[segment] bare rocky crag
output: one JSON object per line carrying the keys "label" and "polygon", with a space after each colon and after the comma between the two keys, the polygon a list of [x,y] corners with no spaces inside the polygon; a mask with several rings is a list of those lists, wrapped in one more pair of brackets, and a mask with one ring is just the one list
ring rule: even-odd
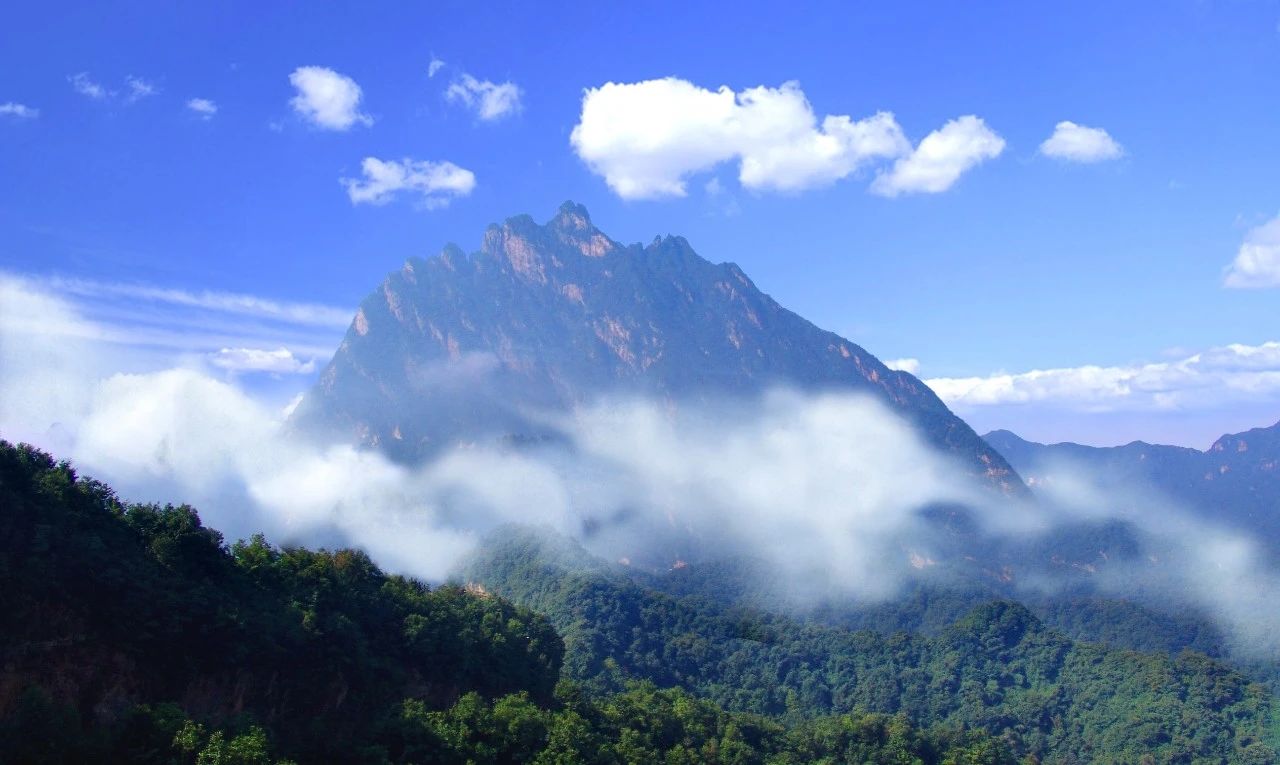
{"label": "bare rocky crag", "polygon": [[914,423],[927,440],[957,457],[969,471],[1008,492],[1021,493],[1025,487],[1010,466],[915,376],[890,369],[858,345],[813,325],[760,291],[736,264],[705,261],[679,236],[656,237],[648,246],[619,244],[594,227],[584,207],[567,201],[545,226],[523,214],[487,228],[481,249],[469,255],[453,244],[434,257],[410,259],[362,302],[338,351],[293,416],[296,426],[336,434],[410,462],[444,447],[489,439],[547,436],[534,412],[566,411],[608,395],[640,395],[676,407],[734,399],[747,400],[777,386],[809,391],[851,391],[869,393]]}

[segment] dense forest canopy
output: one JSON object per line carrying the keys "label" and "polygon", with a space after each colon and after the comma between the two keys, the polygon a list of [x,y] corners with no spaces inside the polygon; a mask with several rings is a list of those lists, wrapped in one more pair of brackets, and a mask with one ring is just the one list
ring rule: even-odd
{"label": "dense forest canopy", "polygon": [[19,763],[131,762],[259,765],[272,762],[461,763],[778,763],[827,762],[1012,764],[1010,745],[977,729],[914,725],[905,717],[864,712],[818,717],[789,726],[771,717],[728,710],[682,689],[629,681],[610,694],[595,694],[561,678],[564,645],[546,618],[475,588],[427,585],[383,572],[361,551],[276,548],[260,537],[228,546],[189,506],[126,505],[108,488],[38,450],[0,441],[0,646],[0,761]]}
{"label": "dense forest canopy", "polygon": [[912,722],[984,729],[1007,740],[1020,755],[1057,763],[1109,762],[1130,764],[1151,756],[1158,762],[1269,762],[1274,759],[1275,723],[1272,694],[1223,664],[1193,651],[1149,654],[1071,640],[1045,626],[1025,606],[1004,599],[983,604],[934,636],[873,633],[797,620],[748,608],[732,608],[703,595],[677,597],[645,585],[591,556],[570,540],[512,526],[493,536],[471,562],[465,577],[552,618],[566,641],[565,674],[597,694],[608,694],[636,678],[685,689],[735,710],[791,721],[858,710],[904,715]]}

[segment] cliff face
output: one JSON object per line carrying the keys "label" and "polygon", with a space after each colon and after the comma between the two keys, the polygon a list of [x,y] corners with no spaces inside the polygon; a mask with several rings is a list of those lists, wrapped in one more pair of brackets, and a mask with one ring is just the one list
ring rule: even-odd
{"label": "cliff face", "polygon": [[761,292],[737,265],[703,260],[681,236],[658,238],[646,246],[618,244],[594,226],[583,207],[567,202],[545,226],[523,215],[489,227],[480,250],[469,255],[452,245],[433,258],[410,260],[363,301],[340,348],[294,416],[298,425],[334,430],[406,460],[462,440],[538,434],[530,411],[568,409],[603,395],[639,394],[679,406],[756,395],[776,385],[813,391],[859,391],[873,395],[915,423],[927,439],[960,457],[974,472],[1011,491],[1022,491],[1021,481],[1006,463],[916,377],[888,368],[860,346],[808,322]]}

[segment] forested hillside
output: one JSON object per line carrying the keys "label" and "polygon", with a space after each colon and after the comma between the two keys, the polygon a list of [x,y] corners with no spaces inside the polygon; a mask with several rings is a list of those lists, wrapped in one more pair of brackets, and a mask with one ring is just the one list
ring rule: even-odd
{"label": "forested hillside", "polygon": [[857,709],[904,715],[912,721],[982,728],[1008,739],[1020,754],[1055,763],[1112,762],[1270,762],[1274,760],[1273,701],[1268,693],[1220,663],[1197,653],[1147,654],[1072,641],[1048,629],[1023,606],[1006,600],[983,605],[934,637],[851,631],[748,610],[727,608],[703,597],[678,598],[643,586],[591,558],[573,543],[526,530],[508,529],[492,538],[464,573],[467,578],[552,618],[566,640],[565,674],[598,694],[610,693],[635,677],[688,689],[732,709],[794,720]]}
{"label": "forested hillside", "polygon": [[264,765],[271,762],[458,763],[775,763],[830,762],[991,764],[1014,762],[1004,741],[953,726],[920,730],[900,716],[859,713],[818,718],[790,727],[756,714],[730,713],[683,690],[628,683],[617,695],[589,695],[560,678],[563,644],[546,619],[491,595],[455,587],[429,588],[419,582],[383,573],[362,552],[274,548],[261,537],[229,546],[188,507],[126,505],[101,483],[78,477],[72,468],[33,448],[0,444],[0,763],[196,763],[200,765]]}

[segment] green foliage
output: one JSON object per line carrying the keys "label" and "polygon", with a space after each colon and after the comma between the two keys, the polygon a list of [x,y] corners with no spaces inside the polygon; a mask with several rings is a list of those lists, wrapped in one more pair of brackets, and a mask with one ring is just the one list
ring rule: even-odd
{"label": "green foliage", "polygon": [[487,549],[472,571],[475,581],[524,605],[517,606],[478,587],[436,587],[382,572],[360,551],[277,548],[258,537],[229,546],[187,506],[125,505],[110,490],[35,449],[0,444],[0,704],[0,760],[18,763],[128,762],[161,765],[261,765],[291,761],[302,763],[718,763],[776,765],[811,763],[1006,765],[1015,755],[1046,763],[1274,763],[1272,698],[1200,653],[1148,655],[1074,642],[1048,630],[1024,607],[1008,602],[987,603],[932,637],[860,632],[727,607],[703,597],[673,598],[616,575],[570,543],[515,533]]}
{"label": "green foliage", "polygon": [[[498,598],[473,595],[453,586],[431,590],[419,582],[383,573],[361,551],[277,549],[260,537],[227,548],[218,532],[203,526],[197,513],[187,506],[123,505],[105,484],[79,478],[71,467],[34,449],[0,442],[0,649],[0,753],[23,752],[16,761],[67,762],[96,760],[167,762],[174,751],[194,763],[265,762],[270,750],[308,761],[379,762],[383,758],[376,734],[386,717],[409,695],[442,709],[470,690],[491,698],[521,691],[540,704],[551,702],[564,648],[547,620]],[[250,723],[271,720],[270,730]]]}
{"label": "green foliage", "polygon": [[489,704],[474,693],[463,697],[455,706],[442,712],[429,712],[413,702],[406,702],[400,728],[407,747],[400,752],[405,761],[474,764],[524,762],[540,765],[568,764],[613,765],[652,763],[734,765],[821,763],[1011,765],[1014,761],[1006,745],[979,733],[916,729],[904,718],[861,713],[815,719],[790,729],[760,716],[728,712],[681,689],[660,690],[648,683],[633,683],[623,692],[595,702],[584,701],[570,689],[563,688],[559,706],[542,710],[523,695],[506,696]]}
{"label": "green foliage", "polygon": [[815,716],[865,711],[904,716],[910,722],[986,730],[1013,743],[1017,753],[1056,763],[1134,763],[1149,755],[1159,762],[1242,762],[1273,753],[1273,700],[1266,690],[1212,659],[1188,651],[1177,655],[1140,653],[1072,641],[1046,628],[1026,607],[1005,600],[984,604],[935,636],[858,632],[720,605],[701,597],[678,598],[641,586],[624,575],[567,555],[560,540],[548,543],[537,533],[512,530],[496,537],[474,560],[467,575],[490,589],[551,617],[565,636],[565,673],[597,696],[620,691],[631,678],[683,688],[731,709],[798,723]]}

